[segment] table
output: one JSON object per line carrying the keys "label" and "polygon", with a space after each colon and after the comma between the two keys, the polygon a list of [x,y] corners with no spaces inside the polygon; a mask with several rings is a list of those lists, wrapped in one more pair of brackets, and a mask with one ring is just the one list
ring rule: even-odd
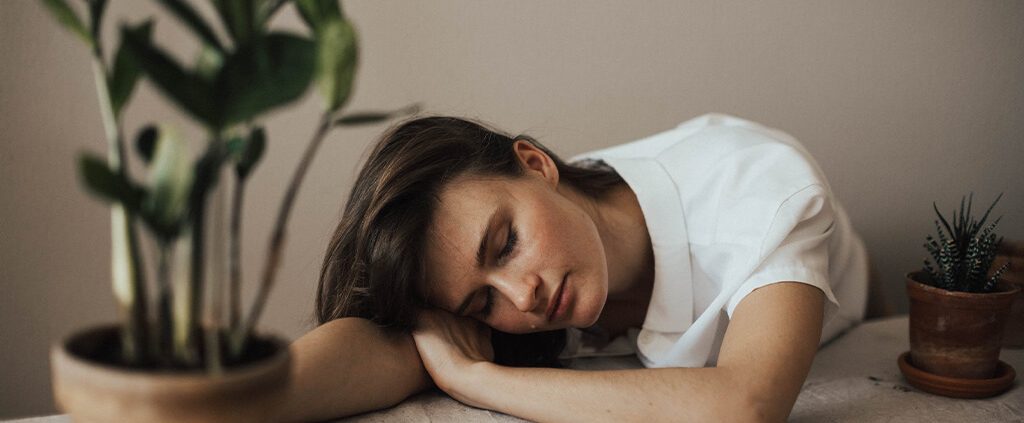
{"label": "table", "polygon": [[[908,384],[897,367],[897,356],[909,349],[907,316],[903,315],[863,323],[822,347],[817,355],[790,417],[790,422],[889,422],[916,421],[939,422],[1024,422],[1024,392],[1019,377],[1010,390],[994,398],[969,400],[947,398],[922,392]],[[392,408],[342,419],[337,422],[423,421],[520,422],[524,420],[496,412],[469,407],[455,401],[439,391],[432,390],[421,393]],[[643,367],[635,357],[578,359],[571,367],[589,370],[636,368]],[[1024,371],[1024,349],[1003,349],[999,358],[1014,367],[1019,373]],[[66,415],[17,420],[18,423],[60,423],[71,422]]]}

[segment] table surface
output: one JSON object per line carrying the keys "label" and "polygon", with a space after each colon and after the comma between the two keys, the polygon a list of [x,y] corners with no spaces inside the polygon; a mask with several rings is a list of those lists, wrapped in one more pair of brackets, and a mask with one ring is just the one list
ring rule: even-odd
{"label": "table surface", "polygon": [[[1018,379],[1010,390],[994,398],[968,400],[948,398],[925,393],[909,385],[898,369],[897,357],[909,348],[907,315],[865,322],[820,349],[790,416],[790,422],[877,422],[904,421],[961,422],[1024,422],[1024,391]],[[338,422],[429,421],[518,422],[523,420],[496,412],[469,407],[455,401],[440,391],[430,389],[392,408],[343,419]],[[574,368],[593,370],[643,367],[635,357],[580,359],[573,364]],[[1024,349],[1003,349],[999,358],[1019,371],[1024,370]],[[17,420],[18,423],[58,423],[71,422],[66,414]]]}

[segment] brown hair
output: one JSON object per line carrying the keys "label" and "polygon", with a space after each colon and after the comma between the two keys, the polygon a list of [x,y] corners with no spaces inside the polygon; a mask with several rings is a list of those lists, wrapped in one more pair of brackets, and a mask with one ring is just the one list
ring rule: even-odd
{"label": "brown hair", "polygon": [[[319,324],[343,317],[358,317],[368,319],[385,328],[407,332],[415,326],[416,308],[427,306],[416,290],[422,284],[425,273],[424,249],[427,228],[437,207],[440,192],[447,182],[461,175],[520,177],[523,171],[512,147],[515,140],[527,140],[550,156],[558,170],[561,180],[588,197],[599,199],[613,186],[624,181],[615,171],[599,160],[569,165],[533,138],[523,135],[512,137],[473,121],[455,117],[436,116],[411,119],[389,128],[378,141],[360,172],[329,244],[321,270],[316,303],[316,317]],[[509,365],[557,365],[557,356],[565,346],[564,330],[519,335],[491,331],[497,362]]]}

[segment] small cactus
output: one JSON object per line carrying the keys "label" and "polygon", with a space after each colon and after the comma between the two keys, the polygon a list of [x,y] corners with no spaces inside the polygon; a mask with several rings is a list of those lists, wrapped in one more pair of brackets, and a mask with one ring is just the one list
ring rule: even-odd
{"label": "small cactus", "polygon": [[934,222],[937,232],[937,236],[927,235],[924,246],[931,256],[931,261],[924,259],[924,270],[930,277],[930,284],[939,288],[955,291],[980,293],[993,291],[997,282],[1007,268],[1008,263],[996,270],[991,277],[986,276],[996,256],[998,246],[1003,240],[994,231],[1001,218],[997,218],[986,226],[990,213],[1003,194],[998,195],[979,221],[975,220],[971,213],[973,194],[962,199],[959,214],[954,210],[952,214],[952,226],[933,202],[933,206],[938,218]]}

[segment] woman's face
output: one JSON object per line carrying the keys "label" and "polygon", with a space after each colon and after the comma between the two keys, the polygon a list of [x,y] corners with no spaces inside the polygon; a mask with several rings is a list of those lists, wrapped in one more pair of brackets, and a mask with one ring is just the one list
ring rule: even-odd
{"label": "woman's face", "polygon": [[559,186],[557,170],[549,157],[530,143],[518,140],[515,150],[526,170],[526,176],[514,179],[495,177],[460,177],[448,183],[441,193],[439,206],[427,235],[426,255],[427,271],[426,286],[421,290],[432,305],[456,314],[475,318],[498,330],[510,333],[523,333],[572,327],[588,327],[595,323],[604,306],[608,291],[608,273],[604,247],[593,219],[580,205],[580,197]]}

